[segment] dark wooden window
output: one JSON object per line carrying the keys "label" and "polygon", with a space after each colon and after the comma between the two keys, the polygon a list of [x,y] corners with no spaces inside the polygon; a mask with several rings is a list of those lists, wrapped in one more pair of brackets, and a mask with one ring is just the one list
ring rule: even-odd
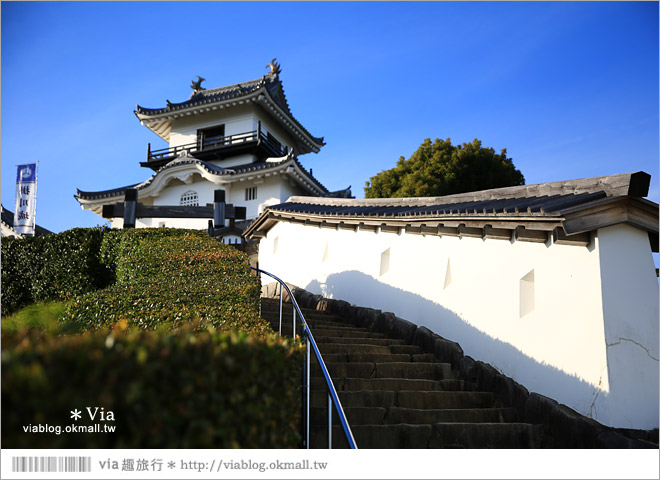
{"label": "dark wooden window", "polygon": [[198,130],[197,132],[198,142],[200,149],[204,149],[210,147],[222,146],[224,144],[225,130],[225,124],[212,127]]}
{"label": "dark wooden window", "polygon": [[252,187],[246,188],[245,193],[245,199],[246,201],[255,200],[257,197],[257,187],[256,186]]}

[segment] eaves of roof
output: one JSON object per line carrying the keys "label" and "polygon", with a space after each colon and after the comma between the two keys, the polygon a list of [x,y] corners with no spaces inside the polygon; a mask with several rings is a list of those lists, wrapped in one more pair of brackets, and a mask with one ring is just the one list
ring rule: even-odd
{"label": "eaves of roof", "polygon": [[139,191],[151,185],[158,176],[175,167],[183,165],[196,165],[212,175],[222,177],[231,177],[249,173],[265,173],[269,171],[284,167],[288,164],[297,166],[300,171],[301,180],[308,182],[321,195],[329,194],[327,188],[318,181],[310,172],[305,169],[295,157],[288,157],[280,161],[255,163],[227,168],[220,167],[211,163],[191,157],[181,157],[171,161],[162,167],[157,171],[148,179],[142,183],[106,190],[89,192],[77,189],[77,194],[73,196],[78,200],[100,200],[106,198],[117,197],[123,195],[128,188],[135,188]]}
{"label": "eaves of roof", "polygon": [[[325,143],[323,137],[315,137],[294,117],[290,109],[280,80],[278,75],[267,75],[261,78],[237,84],[207,90],[205,89],[192,94],[189,100],[178,103],[168,102],[167,107],[155,108],[147,108],[137,105],[134,112],[138,119],[142,121],[151,118],[156,118],[164,115],[168,116],[191,109],[200,108],[209,108],[217,104],[231,100],[236,101],[256,96],[260,92],[267,95],[273,105],[279,108],[280,112],[275,112],[275,115],[285,115],[313,144],[312,151],[317,152]],[[271,109],[275,110],[271,105]]]}
{"label": "eaves of roof", "polygon": [[[5,226],[13,231],[14,229],[14,213],[4,208],[4,206],[0,206],[1,214],[0,212],[1,221]],[[54,233],[49,230],[38,225],[35,225],[35,236],[40,236]]]}
{"label": "eaves of roof", "polygon": [[268,230],[281,221],[328,228],[436,235],[450,235],[546,242],[551,235],[556,243],[569,243],[575,245],[589,245],[591,231],[620,223],[630,224],[649,232],[653,249],[657,252],[658,216],[658,204],[635,196],[648,194],[648,174],[639,173],[498,189],[441,197],[427,197],[392,199],[340,199],[292,197],[285,203],[268,207],[245,231],[246,238],[256,238],[264,236]]}

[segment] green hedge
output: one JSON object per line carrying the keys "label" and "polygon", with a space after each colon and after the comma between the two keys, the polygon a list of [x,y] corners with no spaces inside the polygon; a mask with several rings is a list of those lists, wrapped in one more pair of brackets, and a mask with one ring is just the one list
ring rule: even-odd
{"label": "green hedge", "polygon": [[255,334],[267,333],[272,331],[266,322],[259,317],[260,281],[250,270],[247,256],[232,247],[218,242],[201,233],[163,229],[141,229],[109,233],[103,243],[101,256],[105,264],[116,272],[116,283],[106,289],[85,294],[72,300],[63,318],[65,322],[78,324],[81,330],[89,330],[124,322],[130,327],[153,329],[162,327],[171,328],[192,322],[202,330],[211,326],[220,330],[237,329]]}
{"label": "green hedge", "polygon": [[[7,448],[278,448],[298,447],[300,441],[300,380],[303,349],[299,342],[281,339],[273,335],[250,337],[243,333],[194,332],[188,327],[175,332],[159,333],[141,330],[125,331],[117,327],[113,330],[89,332],[81,335],[57,337],[35,331],[5,332],[2,337],[2,447]],[[114,433],[65,433],[66,425],[91,425],[95,423],[117,427]],[[85,407],[98,407],[106,414],[113,411],[114,421],[89,420]],[[24,433],[24,426],[45,425],[60,427],[63,433]],[[82,419],[73,421],[70,412],[75,409],[82,411]]]}
{"label": "green hedge", "polygon": [[19,239],[3,237],[1,243],[2,264],[1,269],[2,293],[2,316],[11,313],[26,305],[41,301],[68,299],[107,286],[115,280],[112,271],[101,259],[100,250],[106,228],[99,227],[86,229],[78,228],[56,234],[39,237],[28,237]]}

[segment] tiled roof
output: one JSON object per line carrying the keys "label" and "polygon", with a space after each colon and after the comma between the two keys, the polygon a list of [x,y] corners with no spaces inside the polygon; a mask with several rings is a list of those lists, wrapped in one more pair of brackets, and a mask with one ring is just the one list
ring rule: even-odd
{"label": "tiled roof", "polygon": [[305,169],[295,157],[290,157],[277,162],[263,162],[247,164],[228,168],[223,168],[208,162],[191,157],[181,157],[171,161],[162,167],[147,180],[141,183],[107,190],[97,191],[87,191],[77,190],[76,198],[84,200],[95,200],[122,195],[126,189],[131,188],[143,189],[150,185],[161,172],[180,165],[190,165],[194,164],[199,166],[211,174],[219,176],[232,176],[245,173],[263,171],[280,167],[284,164],[291,161],[297,165],[309,181],[316,185],[318,189],[326,195],[331,195],[335,193],[339,196],[345,194],[345,190],[331,193],[308,171]]}
{"label": "tiled roof", "polygon": [[[654,250],[657,251],[658,205],[642,198],[648,194],[650,176],[642,172],[568,181],[511,187],[439,197],[360,199],[293,197],[284,203],[268,207],[246,230],[246,237],[261,236],[279,221],[302,223],[308,225],[355,229],[363,228],[373,231],[381,226],[389,231],[409,231],[413,233],[459,235],[466,232],[471,236],[487,236],[496,229],[496,238],[510,238],[514,233],[541,242],[550,231],[564,240],[567,235],[586,234],[595,229],[619,223],[631,224],[649,232]],[[588,234],[580,243],[588,242]],[[531,234],[531,229],[542,233]]]}
{"label": "tiled roof", "polygon": [[263,88],[267,91],[275,104],[282,109],[289,118],[309,137],[319,146],[325,145],[324,137],[314,137],[292,114],[287,101],[279,75],[266,75],[258,79],[222,87],[201,90],[193,93],[189,99],[183,102],[177,103],[168,102],[166,107],[156,108],[147,108],[137,105],[135,112],[136,116],[154,116],[186,109],[192,107],[201,106],[232,99],[241,99]]}
{"label": "tiled roof", "polygon": [[434,218],[442,216],[498,216],[502,215],[511,216],[552,216],[559,215],[562,209],[605,197],[605,192],[546,196],[461,202],[460,203],[442,202],[427,204],[412,201],[405,204],[393,205],[371,205],[363,203],[328,204],[312,203],[306,201],[305,197],[294,197],[285,203],[269,207],[272,211],[305,213],[313,215],[370,218],[397,218],[401,219],[416,218]]}
{"label": "tiled roof", "polygon": [[[193,93],[189,99],[183,102],[177,103],[168,102],[167,107],[155,108],[147,108],[137,105],[136,113],[150,116],[179,110],[194,106],[203,105],[229,99],[238,98],[247,95],[272,82],[267,82],[265,77],[242,83],[210,89],[205,89]],[[282,104],[277,104],[286,111],[290,113],[287,103]]]}
{"label": "tiled roof", "polygon": [[[5,225],[13,230],[14,220],[14,213],[4,208],[4,206],[0,206],[1,214],[1,220]],[[40,236],[48,234],[54,233],[38,225],[35,225],[35,236]]]}

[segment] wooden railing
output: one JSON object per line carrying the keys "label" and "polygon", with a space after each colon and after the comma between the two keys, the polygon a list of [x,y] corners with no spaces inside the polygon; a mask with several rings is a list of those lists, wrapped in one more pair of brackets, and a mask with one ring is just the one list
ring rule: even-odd
{"label": "wooden railing", "polygon": [[196,142],[152,151],[149,144],[147,155],[147,162],[153,162],[179,156],[185,152],[193,156],[200,152],[208,152],[217,151],[229,147],[234,147],[243,143],[251,142],[260,143],[270,152],[276,156],[282,156],[286,155],[288,151],[287,147],[272,141],[260,130],[256,130],[232,135],[222,136],[206,137],[200,142]]}

